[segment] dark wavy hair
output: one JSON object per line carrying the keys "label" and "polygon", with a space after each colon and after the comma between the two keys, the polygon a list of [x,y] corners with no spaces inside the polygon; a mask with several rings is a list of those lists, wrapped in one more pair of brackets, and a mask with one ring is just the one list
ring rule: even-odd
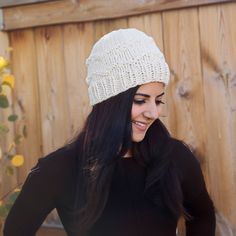
{"label": "dark wavy hair", "polygon": [[147,171],[145,194],[155,203],[165,207],[172,217],[179,217],[183,212],[183,199],[179,181],[177,177],[177,173],[171,166],[169,155],[173,143],[169,133],[161,121],[157,119],[148,130],[143,141],[136,143],[132,142],[132,133],[131,112],[134,96],[139,86],[137,86],[119,94],[93,106],[91,113],[88,116],[83,129],[75,140],[71,144],[78,148],[78,170],[76,196],[73,214],[73,220],[70,227],[71,235],[79,235],[84,236],[100,216],[106,204],[110,187],[113,172],[116,162],[130,149],[141,165],[146,165]]}

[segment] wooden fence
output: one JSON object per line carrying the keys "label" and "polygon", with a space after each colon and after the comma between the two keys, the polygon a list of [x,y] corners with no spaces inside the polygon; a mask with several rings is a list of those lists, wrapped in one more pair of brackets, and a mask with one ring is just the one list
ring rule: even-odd
{"label": "wooden fence", "polygon": [[16,30],[8,32],[10,46],[14,49],[12,54],[13,68],[16,79],[16,87],[15,96],[17,103],[14,109],[19,113],[26,115],[28,137],[18,150],[26,156],[25,164],[18,174],[18,182],[23,182],[29,169],[35,164],[37,159],[67,142],[80,130],[86,117],[90,110],[88,103],[87,87],[85,81],[86,74],[85,59],[88,55],[94,42],[107,32],[120,28],[135,27],[153,36],[157,43],[163,51],[170,66],[171,72],[171,82],[166,95],[166,115],[163,119],[172,134],[189,144],[201,163],[208,189],[217,209],[219,222],[224,222],[232,232],[236,233],[236,111],[236,13],[236,3],[217,4],[157,12],[114,19],[56,25]]}

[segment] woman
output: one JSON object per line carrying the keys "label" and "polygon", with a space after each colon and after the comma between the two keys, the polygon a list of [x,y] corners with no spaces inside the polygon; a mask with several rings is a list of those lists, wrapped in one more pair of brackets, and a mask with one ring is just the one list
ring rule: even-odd
{"label": "woman", "polygon": [[172,236],[176,235],[177,222],[180,216],[184,216],[186,220],[186,230],[188,236],[213,236],[215,231],[215,223],[214,208],[206,189],[204,181],[198,162],[188,148],[181,142],[172,138],[165,127],[159,119],[162,108],[162,98],[169,79],[169,69],[162,54],[152,38],[142,32],[135,29],[121,29],[110,33],[104,36],[95,44],[87,61],[88,74],[87,79],[90,102],[93,107],[80,134],[71,143],[39,160],[37,166],[32,169],[19,195],[6,220],[4,232],[4,236],[30,236],[35,234],[45,218],[52,209],[56,208],[67,234],[71,236],[79,235],[100,236],[158,236]]}

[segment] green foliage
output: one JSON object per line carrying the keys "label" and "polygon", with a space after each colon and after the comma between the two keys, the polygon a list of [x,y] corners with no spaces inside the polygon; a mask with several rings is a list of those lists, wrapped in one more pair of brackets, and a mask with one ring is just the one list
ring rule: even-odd
{"label": "green foliage", "polygon": [[8,108],[9,106],[9,102],[7,96],[3,95],[0,95],[0,108]]}
{"label": "green foliage", "polygon": [[6,135],[9,131],[9,128],[4,124],[0,123],[0,136]]}
{"label": "green foliage", "polygon": [[14,114],[13,114],[8,117],[8,121],[14,122],[18,119],[18,115]]}
{"label": "green foliage", "polygon": [[15,189],[17,190],[13,191],[7,195],[6,199],[4,200],[4,204],[2,200],[0,203],[0,218],[5,218],[7,215],[9,211],[14,203],[20,192],[20,190],[19,189]]}
{"label": "green foliage", "polygon": [[11,205],[13,204],[18,196],[20,191],[15,191],[11,193],[8,198],[8,204]]}
{"label": "green foliage", "polygon": [[0,205],[0,217],[5,218],[7,216],[8,212],[8,208],[6,204],[2,205]]}
{"label": "green foliage", "polygon": [[17,134],[14,139],[15,144],[20,144],[23,138],[24,137],[20,134]]}
{"label": "green foliage", "polygon": [[[16,114],[10,114],[5,121],[0,120],[0,165],[4,164],[5,171],[0,173],[2,174],[4,173],[8,176],[13,176],[15,173],[15,169],[22,165],[24,161],[24,157],[21,155],[16,153],[16,146],[21,143],[23,139],[27,136],[27,131],[26,126],[24,123],[24,113],[22,117],[20,117]],[[15,78],[10,72],[9,68],[10,62],[0,55],[0,109],[7,111],[6,115],[10,112],[6,109],[11,109],[12,105],[14,105],[14,101],[11,96],[14,88],[15,82]],[[13,190],[7,193],[3,193],[4,196],[0,196],[0,232],[1,230],[2,220],[4,220],[15,201],[21,189],[14,188]],[[10,140],[6,138],[8,134],[13,132],[9,132],[11,127],[13,127],[13,123],[15,130],[20,131],[15,134],[12,141],[6,145],[5,140]]]}
{"label": "green foliage", "polygon": [[6,174],[9,176],[13,176],[14,174],[14,170],[12,166],[7,166],[5,170]]}

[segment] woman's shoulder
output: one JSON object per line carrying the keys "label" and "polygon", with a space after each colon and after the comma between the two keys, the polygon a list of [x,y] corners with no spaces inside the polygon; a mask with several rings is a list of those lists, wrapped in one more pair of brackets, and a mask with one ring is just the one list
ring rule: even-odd
{"label": "woman's shoulder", "polygon": [[203,191],[207,192],[206,191],[205,183],[203,174],[202,172],[200,163],[196,156],[191,150],[189,146],[183,142],[179,140],[173,139],[173,141],[174,145],[172,150],[171,155],[173,162],[172,162],[177,170],[179,174],[180,179],[184,195],[186,201],[190,201],[190,199],[196,199],[196,196],[200,196],[198,195]]}
{"label": "woman's shoulder", "polygon": [[184,142],[180,140],[172,138],[171,141],[170,150],[169,154],[172,162],[177,169],[183,174],[186,176],[193,174],[196,172],[199,172],[200,167],[200,163],[196,156],[195,155],[191,150],[189,146]]}
{"label": "woman's shoulder", "polygon": [[70,145],[64,145],[66,146],[57,149],[44,156],[39,158],[37,164],[31,169],[31,173],[32,172],[39,170],[46,173],[48,172],[56,174],[60,173],[61,176],[62,174],[63,173],[72,172],[76,165],[77,159],[77,153],[76,148]]}
{"label": "woman's shoulder", "polygon": [[186,162],[190,161],[194,162],[199,163],[196,157],[192,151],[189,145],[188,145],[183,141],[173,138],[171,138],[170,143],[170,148],[169,146],[170,154],[173,158],[173,160],[183,161]]}
{"label": "woman's shoulder", "polygon": [[189,189],[192,184],[195,183],[196,191],[197,193],[197,185],[200,188],[205,185],[204,183],[204,179],[202,173],[200,163],[197,158],[188,146],[187,144],[182,141],[175,139],[172,140],[173,144],[173,147],[171,153],[170,152],[172,162],[176,169],[179,174],[182,183],[184,188]]}

